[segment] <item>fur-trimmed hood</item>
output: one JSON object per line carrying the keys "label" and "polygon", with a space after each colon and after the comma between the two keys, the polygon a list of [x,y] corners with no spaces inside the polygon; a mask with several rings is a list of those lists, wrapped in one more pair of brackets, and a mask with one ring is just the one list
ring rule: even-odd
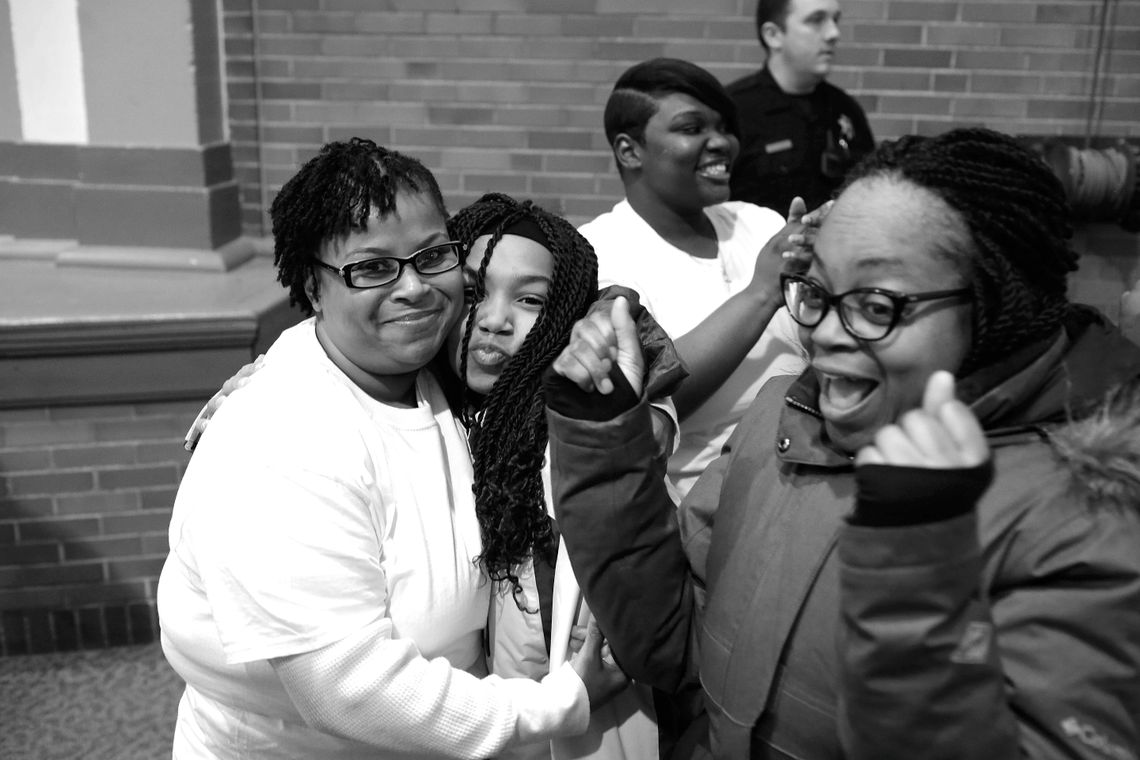
{"label": "fur-trimmed hood", "polygon": [[1140,380],[1135,380],[1115,390],[1095,412],[1084,418],[1058,427],[1047,435],[1059,457],[1072,471],[1074,486],[1090,504],[1140,510]]}
{"label": "fur-trimmed hood", "polygon": [[[1006,363],[1019,368],[971,400],[971,406],[996,444],[1028,434],[1045,437],[1072,472],[1074,486],[1090,504],[1140,509],[1140,347],[1128,340],[1108,319],[1090,307],[1076,306],[1064,332],[1052,340],[1027,349]],[[1002,368],[997,366],[988,377],[966,378],[963,386],[985,387]]]}

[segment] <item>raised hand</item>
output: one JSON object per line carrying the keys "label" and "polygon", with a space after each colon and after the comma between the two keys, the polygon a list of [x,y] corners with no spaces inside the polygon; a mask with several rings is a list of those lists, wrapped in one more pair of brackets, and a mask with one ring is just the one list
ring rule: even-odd
{"label": "raised hand", "polygon": [[905,412],[896,423],[885,426],[876,433],[873,443],[861,449],[856,456],[856,465],[885,464],[937,469],[968,468],[982,464],[989,456],[989,448],[982,427],[970,409],[955,397],[955,383],[952,373],[937,370],[927,381],[921,408]]}
{"label": "raised hand", "polygon": [[569,343],[552,364],[554,371],[573,382],[586,391],[594,390],[607,395],[613,391],[613,384],[608,375],[615,361],[637,395],[641,393],[645,364],[634,321],[630,316],[628,300],[620,296],[614,300],[612,309],[592,312],[576,323],[572,329]]}
{"label": "raised hand", "polygon": [[757,258],[749,288],[777,297],[779,293],[779,276],[783,271],[804,272],[810,265],[814,238],[823,219],[831,205],[831,201],[808,214],[803,199],[797,196],[790,205],[786,225],[767,242]]}

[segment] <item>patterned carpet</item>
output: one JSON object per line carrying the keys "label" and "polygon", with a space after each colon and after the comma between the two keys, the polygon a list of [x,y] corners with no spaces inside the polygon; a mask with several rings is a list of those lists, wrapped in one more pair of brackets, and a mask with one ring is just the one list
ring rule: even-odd
{"label": "patterned carpet", "polygon": [[127,646],[62,654],[12,656],[0,658],[0,759],[9,760],[169,760],[178,700],[182,690],[182,682],[164,661],[158,643],[142,646]]}

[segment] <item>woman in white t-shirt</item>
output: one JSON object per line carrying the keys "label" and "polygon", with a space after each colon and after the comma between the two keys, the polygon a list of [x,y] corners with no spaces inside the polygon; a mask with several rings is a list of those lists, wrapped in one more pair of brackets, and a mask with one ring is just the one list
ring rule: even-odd
{"label": "woman in white t-shirt", "polygon": [[301,308],[315,315],[280,336],[263,368],[217,412],[187,469],[177,496],[170,528],[170,552],[159,582],[158,603],[164,653],[187,684],[180,706],[172,753],[175,758],[320,758],[490,757],[512,745],[574,735],[587,728],[591,703],[601,703],[624,679],[601,661],[599,636],[592,630],[579,654],[541,682],[486,675],[482,640],[490,589],[474,560],[481,552],[467,443],[436,380],[423,368],[438,353],[463,310],[462,248],[447,235],[442,197],[433,176],[419,162],[364,140],[329,144],[284,186],[271,207],[278,277]]}
{"label": "woman in white t-shirt", "polygon": [[729,178],[739,147],[735,105],[723,87],[709,72],[687,61],[659,58],[634,65],[618,79],[605,107],[605,127],[627,195],[616,207],[579,228],[598,253],[600,285],[622,284],[639,292],[643,303],[673,339],[690,375],[673,396],[681,424],[678,450],[669,461],[669,474],[676,495],[683,496],[716,455],[764,382],[774,375],[799,373],[807,364],[795,327],[783,306],[778,276],[783,267],[807,256],[802,245],[807,228],[802,201],[793,204],[788,225],[778,213],[747,203],[729,201]]}
{"label": "woman in white t-shirt", "polygon": [[[483,545],[474,560],[492,580],[488,626],[490,672],[506,678],[522,677],[540,680],[562,667],[579,645],[589,615],[553,522],[552,487],[547,455],[542,377],[551,359],[569,340],[571,326],[597,301],[597,263],[591,246],[567,221],[529,203],[491,192],[454,215],[448,222],[450,236],[469,252],[464,269],[467,318],[459,322],[434,367],[453,409],[460,409],[473,451],[474,506]],[[589,727],[580,735],[511,746],[498,755],[505,760],[651,760],[658,756],[659,739],[652,690],[631,684],[591,713]],[[646,354],[655,358],[647,377],[655,435],[663,458],[671,451],[677,422],[668,394],[685,374],[669,340],[645,309],[633,306]],[[191,450],[210,416],[228,395],[293,353],[299,337],[295,328],[282,334],[266,357],[241,369],[211,401],[186,438]],[[615,287],[601,297],[610,305],[619,294],[635,301],[634,293]]]}

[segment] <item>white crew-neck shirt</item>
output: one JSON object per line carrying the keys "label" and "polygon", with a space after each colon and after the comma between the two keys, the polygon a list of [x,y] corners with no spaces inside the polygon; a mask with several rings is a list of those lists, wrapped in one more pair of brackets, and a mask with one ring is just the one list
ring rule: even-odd
{"label": "white crew-neck shirt", "polygon": [[[742,291],[751,280],[758,254],[769,239],[783,228],[785,221],[777,212],[745,202],[726,202],[703,209],[716,231],[719,248],[715,259],[693,257],[664,240],[624,199],[608,211],[578,229],[592,243],[599,261],[599,287],[620,284],[637,290],[643,304],[673,339],[689,333],[731,296]],[[681,423],[677,450],[668,462],[669,482],[683,498],[703,471],[713,461],[764,383],[775,375],[801,373],[808,361],[798,338],[797,327],[785,308],[780,308],[742,362],[723,384]]]}
{"label": "white crew-neck shirt", "polygon": [[[410,641],[423,658],[406,667],[428,667],[423,659],[443,658],[454,668],[484,673],[482,631],[487,619],[490,586],[473,562],[481,547],[473,504],[471,464],[465,438],[433,377],[422,371],[416,383],[416,407],[404,409],[379,403],[361,390],[326,357],[309,320],[286,331],[248,385],[234,392],[213,418],[189,464],[176,499],[169,534],[171,551],[159,581],[158,602],[164,653],[187,684],[176,727],[175,758],[264,757],[382,758],[403,756],[317,732],[305,725],[267,659],[316,650],[378,621],[391,636],[393,661],[405,661]],[[453,697],[486,706],[488,723],[507,713],[497,701],[511,697],[495,684],[451,679],[451,688],[432,694],[429,687],[395,697],[411,716],[422,716],[422,730],[448,736],[448,726],[433,724],[434,706]]]}

